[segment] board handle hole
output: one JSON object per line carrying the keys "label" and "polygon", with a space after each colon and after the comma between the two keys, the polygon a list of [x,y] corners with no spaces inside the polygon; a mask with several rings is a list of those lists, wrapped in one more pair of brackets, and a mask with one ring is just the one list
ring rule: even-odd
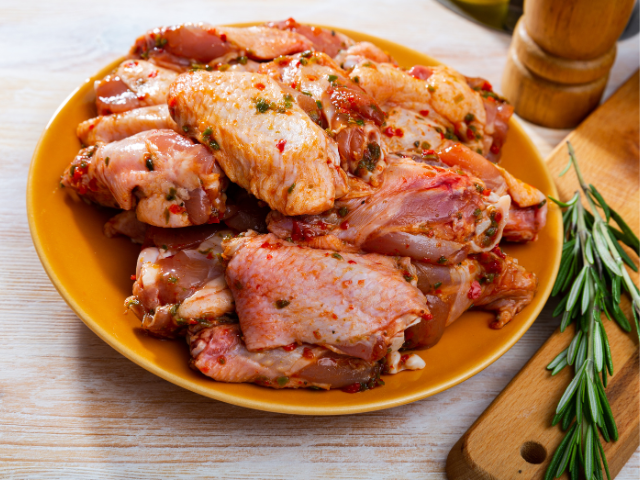
{"label": "board handle hole", "polygon": [[544,462],[547,456],[547,452],[544,446],[537,442],[532,441],[528,441],[522,445],[520,452],[523,459],[527,462],[533,464],[540,464]]}

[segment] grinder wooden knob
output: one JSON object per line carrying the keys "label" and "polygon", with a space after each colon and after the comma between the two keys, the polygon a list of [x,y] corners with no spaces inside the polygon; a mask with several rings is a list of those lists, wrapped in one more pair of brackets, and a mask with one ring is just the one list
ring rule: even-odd
{"label": "grinder wooden knob", "polygon": [[502,91],[514,106],[516,113],[525,119],[540,125],[553,128],[572,128],[581,122],[598,104],[604,91],[615,56],[617,39],[625,27],[636,0],[526,0],[524,14],[516,26],[502,81]]}

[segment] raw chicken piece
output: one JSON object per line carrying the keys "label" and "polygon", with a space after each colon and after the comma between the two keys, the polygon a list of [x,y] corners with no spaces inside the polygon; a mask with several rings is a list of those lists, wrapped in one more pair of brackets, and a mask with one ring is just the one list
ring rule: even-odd
{"label": "raw chicken piece", "polygon": [[539,231],[545,226],[547,213],[546,196],[539,190],[517,179],[504,169],[492,163],[485,158],[460,144],[448,142],[441,147],[436,153],[439,160],[453,168],[459,168],[479,177],[491,191],[499,195],[508,194],[512,200],[507,223],[503,231],[503,240],[518,242],[532,241],[536,239]]}
{"label": "raw chicken piece", "polygon": [[191,365],[216,381],[239,383],[253,383],[274,388],[303,388],[312,387],[324,389],[342,388],[356,384],[365,385],[371,388],[377,384],[381,370],[379,364],[356,358],[338,355],[322,347],[306,344],[298,345],[294,344],[281,348],[252,352],[245,347],[238,324],[205,328],[193,327],[189,340],[192,359]]}
{"label": "raw chicken piece", "polygon": [[217,322],[236,321],[226,317],[220,318],[234,311],[233,298],[225,282],[224,273],[225,267],[222,258],[222,242],[233,235],[230,230],[220,230],[218,226],[208,225],[175,230],[160,229],[152,226],[148,232],[146,243],[151,245],[141,251],[136,269],[136,280],[133,287],[133,295],[126,300],[125,305],[134,312],[142,322],[142,328],[155,336],[171,338],[185,334],[187,326],[195,324],[209,326]]}
{"label": "raw chicken piece", "polygon": [[84,148],[65,171],[61,180],[61,185],[100,205],[130,210],[135,208],[140,221],[153,225],[173,228],[219,221],[219,217],[224,211],[224,191],[226,179],[211,153],[202,145],[197,144],[171,130],[152,130],[137,134],[126,139],[104,145]]}
{"label": "raw chicken piece", "polygon": [[99,115],[107,115],[113,113],[120,113],[137,108],[154,105],[166,104],[166,96],[170,85],[178,75],[173,71],[163,68],[143,60],[126,60],[120,64],[113,73],[95,83],[96,103]]}
{"label": "raw chicken piece", "polygon": [[[362,56],[351,55],[344,58],[344,66],[350,73],[351,78],[358,81],[360,86],[375,99],[385,111],[399,108],[409,110],[432,123],[438,123],[440,139],[458,139],[470,148],[494,160],[498,159],[507,131],[507,123],[513,110],[505,101],[490,91],[469,84],[470,80],[449,67],[441,66],[428,67],[417,66],[406,72],[389,63],[378,63]],[[416,140],[423,141],[420,137],[412,141],[411,137],[421,135],[413,129],[422,123],[406,115],[398,115],[388,120],[388,132],[393,134],[388,141],[389,151],[409,150]],[[423,139],[432,144],[430,148],[438,148],[438,144],[432,140]]]}
{"label": "raw chicken piece", "polygon": [[418,278],[418,286],[426,296],[432,319],[424,320],[406,330],[404,348],[430,347],[436,344],[442,335],[444,328],[452,323],[472,306],[484,310],[497,311],[497,319],[491,323],[491,328],[500,328],[510,321],[516,314],[532,301],[537,289],[537,277],[518,264],[517,260],[504,254],[498,246],[490,252],[473,255],[454,266],[441,266],[414,261]]}
{"label": "raw chicken piece", "polygon": [[355,44],[354,40],[339,32],[320,27],[312,26],[299,23],[292,18],[286,20],[277,22],[270,22],[266,24],[269,27],[294,32],[307,38],[312,43],[313,49],[324,53],[334,58],[341,50],[346,48]]}
{"label": "raw chicken piece", "polygon": [[263,65],[259,71],[269,75],[294,97],[300,106],[316,123],[330,132],[337,142],[343,169],[375,184],[376,179],[385,168],[383,144],[379,127],[385,121],[385,115],[372,98],[347,77],[349,76],[326,54],[312,51],[279,59]]}
{"label": "raw chicken piece", "polygon": [[293,100],[276,82],[266,75],[236,72],[198,72],[181,75],[171,88],[169,96],[169,107],[172,117],[181,128],[215,151],[216,158],[229,178],[275,209],[287,215],[319,213],[332,207],[335,199],[345,195],[348,188],[346,174],[341,168],[337,145]]}
{"label": "raw chicken piece", "polygon": [[438,264],[458,263],[471,253],[491,250],[500,240],[507,216],[510,202],[508,195],[500,196],[487,190],[480,179],[439,165],[435,156],[431,155],[435,164],[419,163],[409,158],[390,156],[389,165],[382,177],[382,186],[370,193],[346,197],[337,202],[332,210],[321,215],[290,218],[272,212],[268,220],[269,230],[278,236],[319,248],[354,251],[362,250],[391,255],[399,255]]}
{"label": "raw chicken piece", "polygon": [[128,210],[120,213],[111,218],[103,227],[103,231],[106,237],[111,238],[121,235],[129,237],[133,243],[143,244],[145,239],[148,225],[138,220],[134,210]]}
{"label": "raw chicken piece", "polygon": [[320,345],[339,353],[372,361],[382,358],[393,345],[402,346],[404,329],[429,314],[424,297],[416,287],[413,267],[407,258],[396,258],[379,255],[340,254],[326,250],[311,249],[283,241],[271,234],[233,239],[228,242],[223,256],[229,259],[226,276],[236,303],[236,309],[247,347],[251,351],[281,347],[295,343]]}
{"label": "raw chicken piece", "polygon": [[141,58],[147,58],[157,64],[179,71],[183,71],[194,66],[213,63],[220,58],[224,59],[222,63],[228,63],[229,58],[237,58],[246,61],[247,57],[254,60],[270,60],[280,56],[299,52],[312,48],[313,44],[305,37],[296,33],[265,27],[250,27],[240,28],[216,26],[204,23],[187,23],[176,26],[155,28],[137,39],[131,50],[131,55]]}
{"label": "raw chicken piece", "polygon": [[77,134],[84,146],[91,146],[100,143],[108,143],[126,138],[140,132],[157,129],[171,129],[180,133],[178,127],[169,114],[168,108],[166,104],[138,108],[121,113],[100,116],[84,121],[78,125]]}
{"label": "raw chicken piece", "polygon": [[355,56],[371,60],[378,63],[387,63],[396,65],[396,62],[389,54],[370,42],[362,41],[364,42],[358,42],[341,51],[334,58],[338,64],[343,64],[349,56]]}

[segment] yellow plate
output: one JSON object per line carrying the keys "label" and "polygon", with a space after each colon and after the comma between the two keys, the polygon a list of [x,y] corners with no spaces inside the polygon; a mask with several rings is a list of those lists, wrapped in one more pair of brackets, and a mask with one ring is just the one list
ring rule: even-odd
{"label": "yellow plate", "polygon": [[[385,386],[361,393],[349,394],[341,391],[275,390],[247,384],[218,383],[188,368],[188,351],[185,342],[156,340],[147,336],[139,330],[139,321],[133,314],[125,315],[124,299],[131,294],[132,282],[129,277],[134,273],[139,248],[124,238],[108,239],[102,233],[102,227],[113,211],[72,201],[58,186],[59,177],[81,147],[75,133],[78,123],[95,115],[93,82],[104,76],[120,62],[114,62],[81,85],[58,109],[44,131],[33,156],[27,187],[27,200],[29,223],[33,240],[40,259],[57,290],[86,325],[117,351],[152,373],[192,391],[224,402],[261,410],[294,414],[323,415],[348,414],[390,408],[428,397],[451,387],[476,374],[495,361],[520,339],[537,317],[550,294],[560,260],[562,238],[560,210],[550,204],[548,223],[536,242],[524,245],[507,245],[505,250],[539,278],[539,289],[535,298],[514,320],[501,330],[491,330],[488,325],[493,316],[485,312],[467,312],[447,329],[442,339],[435,347],[419,352],[427,364],[423,370],[384,377]],[[502,164],[514,175],[542,190],[546,194],[557,195],[551,176],[534,146],[518,123],[511,119],[508,140],[504,147]],[[352,31],[339,30],[357,40],[371,41],[386,50],[403,66],[439,64],[433,58],[394,43]]]}

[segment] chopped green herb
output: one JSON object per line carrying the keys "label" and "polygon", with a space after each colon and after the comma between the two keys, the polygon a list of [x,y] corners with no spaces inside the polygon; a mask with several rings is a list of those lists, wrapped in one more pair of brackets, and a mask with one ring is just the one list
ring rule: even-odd
{"label": "chopped green herb", "polygon": [[145,162],[146,168],[150,171],[154,171],[154,164],[152,156],[149,154],[145,154],[146,158]]}
{"label": "chopped green herb", "polygon": [[248,60],[249,59],[245,56],[242,56],[238,57],[238,62],[243,65],[246,65]]}
{"label": "chopped green herb", "polygon": [[359,84],[360,79],[358,78],[360,77],[356,76],[353,79],[353,81],[357,84]]}
{"label": "chopped green herb", "polygon": [[430,85],[427,88],[429,92],[435,92],[436,88],[434,86]]}
{"label": "chopped green herb", "polygon": [[358,169],[365,169],[371,172],[373,172],[381,155],[380,146],[376,143],[369,143],[365,151],[361,160],[358,165]]}
{"label": "chopped green herb", "polygon": [[446,263],[447,260],[446,259],[444,256],[441,256],[437,261],[438,264],[442,264]]}
{"label": "chopped green herb", "polygon": [[404,276],[403,274],[403,278],[406,279],[404,280],[410,283],[414,278],[413,276],[406,274]]}
{"label": "chopped green herb", "polygon": [[254,100],[254,101],[257,112],[258,113],[266,113],[271,107],[271,103],[268,101],[260,97]]}
{"label": "chopped green herb", "polygon": [[438,289],[442,284],[442,282],[438,282],[434,285],[434,289]]}
{"label": "chopped green herb", "polygon": [[163,48],[168,42],[168,40],[166,38],[162,37],[156,37],[155,42],[155,46],[158,48]]}
{"label": "chopped green herb", "polygon": [[316,100],[316,104],[319,109],[322,109],[323,107],[323,106],[322,102],[318,100],[317,102]]}
{"label": "chopped green herb", "polygon": [[169,201],[175,200],[177,191],[174,187],[171,187],[169,191],[169,194],[166,195],[166,200]]}
{"label": "chopped green herb", "polygon": [[336,259],[341,260],[343,260],[343,257],[339,254],[335,252],[334,251],[331,256]]}
{"label": "chopped green herb", "polygon": [[464,121],[467,123],[469,123],[475,120],[475,116],[473,113],[469,113],[464,117]]}
{"label": "chopped green herb", "polygon": [[243,288],[243,286],[237,279],[234,283],[234,287],[238,290],[242,290]]}
{"label": "chopped green herb", "polygon": [[338,209],[338,215],[342,218],[343,218],[349,213],[349,209],[345,206],[342,207]]}
{"label": "chopped green herb", "polygon": [[289,377],[285,376],[281,376],[276,379],[277,384],[282,387],[282,386],[286,385],[289,381]]}
{"label": "chopped green herb", "polygon": [[331,83],[333,83],[337,81],[338,77],[335,75],[328,75],[328,81]]}
{"label": "chopped green herb", "polygon": [[295,188],[296,184],[295,181],[294,183],[290,185],[290,186],[287,190],[289,194],[291,194]]}
{"label": "chopped green herb", "polygon": [[172,275],[170,275],[167,280],[169,282],[173,284],[177,283],[178,282],[178,278]]}

